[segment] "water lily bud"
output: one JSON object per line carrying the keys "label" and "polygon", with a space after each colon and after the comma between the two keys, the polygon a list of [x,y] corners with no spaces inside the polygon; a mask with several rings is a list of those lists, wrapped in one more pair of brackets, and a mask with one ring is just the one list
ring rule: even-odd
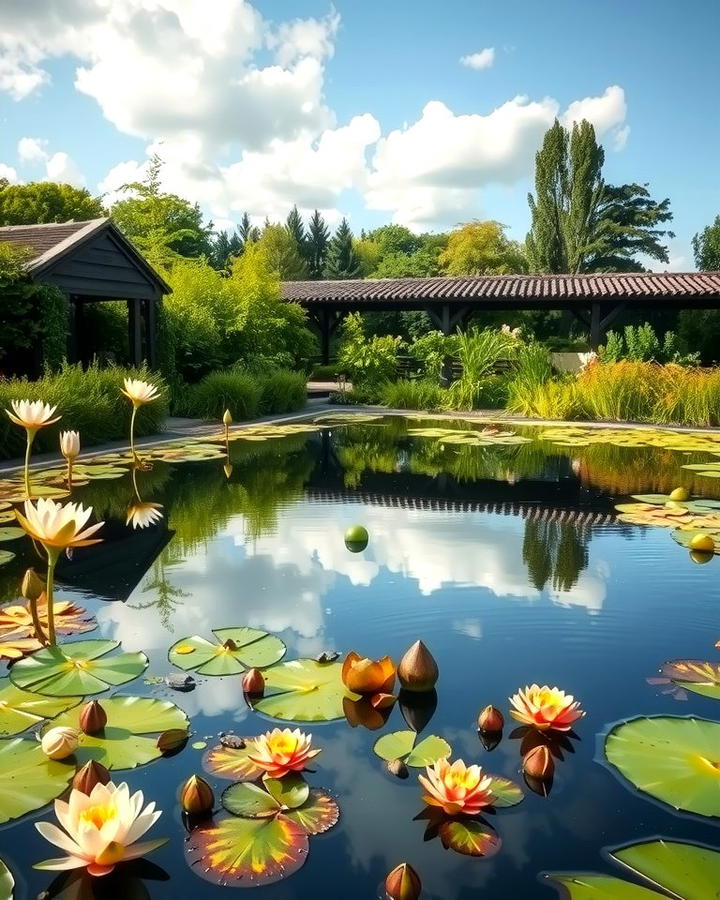
{"label": "water lily bud", "polygon": [[80,714],[79,722],[81,730],[86,734],[91,735],[96,734],[104,729],[107,723],[107,715],[104,709],[97,700],[92,700],[85,705]]}
{"label": "water lily bud", "polygon": [[231,464],[225,464],[223,465],[223,469],[226,479],[228,479],[229,480],[232,474],[233,470],[233,465]]}
{"label": "water lily bud", "polygon": [[480,713],[478,719],[478,726],[479,730],[494,733],[502,731],[504,726],[504,718],[501,712],[495,706],[488,705]]}
{"label": "water lily bud", "polygon": [[232,424],[233,421],[231,413],[229,409],[226,409],[224,413],[222,421],[226,427]]}
{"label": "water lily bud", "polygon": [[24,598],[30,601],[37,601],[45,590],[45,585],[38,576],[33,568],[27,569],[22,582],[21,593]]}
{"label": "water lily bud", "polygon": [[186,781],[181,790],[181,804],[185,812],[191,815],[202,815],[211,811],[214,804],[214,795],[211,787],[203,778],[197,775],[193,775]]}
{"label": "water lily bud", "polygon": [[409,691],[423,692],[431,690],[437,681],[439,673],[437,664],[433,656],[423,642],[418,639],[404,655],[397,669],[397,674],[402,687]]}
{"label": "water lily bud", "polygon": [[184,729],[170,729],[159,735],[156,744],[157,748],[164,754],[171,755],[185,745],[188,739],[188,731]]}
{"label": "water lily bud", "polygon": [[104,785],[109,783],[111,779],[110,773],[105,767],[94,760],[90,760],[75,775],[72,782],[71,787],[89,796],[95,786],[99,783]]}
{"label": "water lily bud", "polygon": [[252,668],[244,675],[242,684],[244,693],[251,695],[259,695],[263,693],[265,685],[265,680],[261,671],[256,668]]}
{"label": "water lily bud", "polygon": [[549,749],[546,745],[540,745],[529,751],[523,758],[522,764],[523,772],[528,776],[539,779],[546,779],[551,778],[554,772],[554,762]]}
{"label": "water lily bud", "polygon": [[42,750],[47,757],[54,760],[61,760],[66,758],[73,754],[78,747],[79,737],[78,731],[72,728],[63,726],[58,726],[48,730],[42,737],[41,742]]}
{"label": "water lily bud", "polygon": [[390,872],[385,881],[385,888],[387,895],[390,900],[418,900],[422,890],[422,885],[419,877],[415,870],[407,863],[402,863]]}
{"label": "water lily bud", "polygon": [[690,496],[689,492],[686,488],[682,487],[676,487],[669,495],[669,500],[673,501],[677,501],[684,502],[688,501]]}
{"label": "water lily bud", "polygon": [[73,460],[80,454],[80,439],[78,431],[64,431],[60,433],[60,446],[62,455],[69,460]]}

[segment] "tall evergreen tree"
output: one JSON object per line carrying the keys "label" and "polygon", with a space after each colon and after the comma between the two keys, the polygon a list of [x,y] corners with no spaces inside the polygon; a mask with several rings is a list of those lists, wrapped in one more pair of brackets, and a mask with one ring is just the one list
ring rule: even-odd
{"label": "tall evergreen tree", "polygon": [[308,251],[307,236],[302,218],[300,215],[296,205],[294,205],[286,220],[286,229],[294,241],[301,257],[307,262],[309,253]]}
{"label": "tall evergreen tree", "polygon": [[315,279],[321,279],[324,273],[328,247],[330,239],[330,232],[320,212],[316,209],[310,219],[307,242],[307,261],[310,278]]}
{"label": "tall evergreen tree", "polygon": [[353,246],[353,236],[347,221],[344,217],[328,246],[324,277],[333,280],[358,278],[361,270],[361,262]]}
{"label": "tall evergreen tree", "polygon": [[531,269],[536,272],[564,272],[568,270],[566,249],[564,239],[564,225],[568,180],[568,133],[556,119],[552,127],[546,132],[541,149],[537,152],[535,160],[535,197],[528,193],[528,201],[531,213],[531,229],[526,238],[526,251]]}

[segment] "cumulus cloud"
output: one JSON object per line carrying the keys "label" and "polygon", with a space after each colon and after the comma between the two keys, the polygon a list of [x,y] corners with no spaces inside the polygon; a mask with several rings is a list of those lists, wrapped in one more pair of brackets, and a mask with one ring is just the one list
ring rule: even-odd
{"label": "cumulus cloud", "polygon": [[0,179],[4,179],[13,184],[18,182],[18,175],[16,169],[4,163],[0,163]]}
{"label": "cumulus cloud", "polygon": [[19,140],[17,147],[18,158],[22,164],[33,166],[40,165],[44,167],[45,173],[43,180],[61,183],[68,183],[76,187],[84,187],[86,183],[85,178],[79,167],[66,152],[58,152],[50,153],[48,149],[48,140],[28,137],[24,137]]}
{"label": "cumulus cloud", "polygon": [[24,137],[18,141],[17,151],[20,162],[25,163],[44,163],[47,158],[47,151],[46,149],[47,141],[36,138]]}
{"label": "cumulus cloud", "polygon": [[460,62],[462,65],[472,69],[479,70],[489,68],[493,65],[495,58],[495,50],[492,46],[477,52],[461,57]]}

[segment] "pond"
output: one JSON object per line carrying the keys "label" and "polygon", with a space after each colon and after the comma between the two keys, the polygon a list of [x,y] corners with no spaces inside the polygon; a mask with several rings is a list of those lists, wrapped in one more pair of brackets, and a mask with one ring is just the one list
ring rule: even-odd
{"label": "pond", "polygon": [[[180,752],[114,774],[164,812],[146,837],[170,839],[141,863],[126,863],[92,884],[97,897],[218,898],[239,884],[270,900],[384,897],[382,884],[389,870],[405,860],[418,872],[427,900],[551,898],[560,890],[545,873],[595,873],[640,884],[641,864],[622,868],[608,850],[658,838],[717,848],[720,781],[716,733],[685,737],[672,731],[688,715],[698,732],[720,714],[718,561],[672,539],[699,531],[717,533],[720,490],[720,437],[665,432],[490,426],[482,421],[337,415],[314,422],[234,431],[227,459],[221,444],[160,445],[151,466],[134,473],[139,497],[162,505],[163,519],[135,531],[125,523],[127,506],[135,495],[127,461],[111,455],[80,473],[72,495],[105,520],[103,543],[80,550],[58,564],[56,601],[72,601],[97,619],[97,630],[60,639],[122,641],[121,652],[144,651],[150,664],[135,680],[96,695],[102,704],[114,693],[172,702],[190,717],[191,736]],[[208,780],[217,800],[237,780],[207,769],[222,735],[254,736],[289,723],[278,717],[322,709],[333,721],[296,722],[322,751],[311,763],[308,783],[340,808],[337,825],[309,838],[295,828],[274,867],[257,847],[260,863],[242,881],[212,873],[212,838],[185,830],[178,797],[181,784],[195,772]],[[418,638],[428,646],[440,670],[435,692],[401,694],[399,701],[375,710],[367,700],[349,709],[340,695],[310,702],[311,688],[253,710],[243,696],[242,675],[202,675],[195,637],[222,644],[212,631],[243,626],[273,634],[288,648],[281,664],[272,644],[268,684],[275,666],[301,658],[335,673],[338,664],[313,662],[320,654],[400,658]],[[443,738],[458,757],[521,786],[522,803],[493,807],[461,834],[426,813],[415,766],[404,780],[390,773],[373,748],[382,734],[413,730],[425,737]],[[88,880],[31,868],[35,862],[62,855],[35,831],[34,821],[56,821],[50,804],[0,826],[0,854],[15,878],[15,897],[87,897]],[[577,698],[586,714],[567,732],[538,733],[509,718],[509,697],[532,683],[559,687]],[[39,565],[32,543],[25,538],[0,545],[17,556],[0,569],[0,599],[14,604],[25,567]],[[521,753],[545,741],[555,760],[553,782],[522,778]],[[502,740],[480,740],[476,716],[491,703],[506,717]],[[695,677],[687,668],[659,669],[673,659],[709,661],[708,677]],[[162,680],[182,666],[195,681],[194,690],[175,691]],[[354,523],[370,533],[366,549],[346,548],[343,534]],[[635,727],[658,727],[655,737],[618,732],[618,722],[655,715]],[[701,505],[666,499],[681,486]],[[0,814],[11,777],[8,769],[0,772]],[[697,872],[718,864],[714,855],[700,852]],[[238,843],[215,854],[241,856]],[[604,896],[623,896],[614,880]],[[472,842],[481,857],[458,852]]]}

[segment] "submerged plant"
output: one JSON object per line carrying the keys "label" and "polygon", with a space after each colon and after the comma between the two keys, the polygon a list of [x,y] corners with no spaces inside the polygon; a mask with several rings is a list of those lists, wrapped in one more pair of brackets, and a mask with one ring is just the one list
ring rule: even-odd
{"label": "submerged plant", "polygon": [[26,448],[24,466],[24,478],[25,490],[27,498],[31,498],[31,489],[29,471],[31,448],[38,430],[43,427],[57,422],[62,417],[54,415],[57,408],[41,401],[19,400],[11,400],[12,412],[6,409],[6,413],[13,423],[25,428],[26,434]]}

